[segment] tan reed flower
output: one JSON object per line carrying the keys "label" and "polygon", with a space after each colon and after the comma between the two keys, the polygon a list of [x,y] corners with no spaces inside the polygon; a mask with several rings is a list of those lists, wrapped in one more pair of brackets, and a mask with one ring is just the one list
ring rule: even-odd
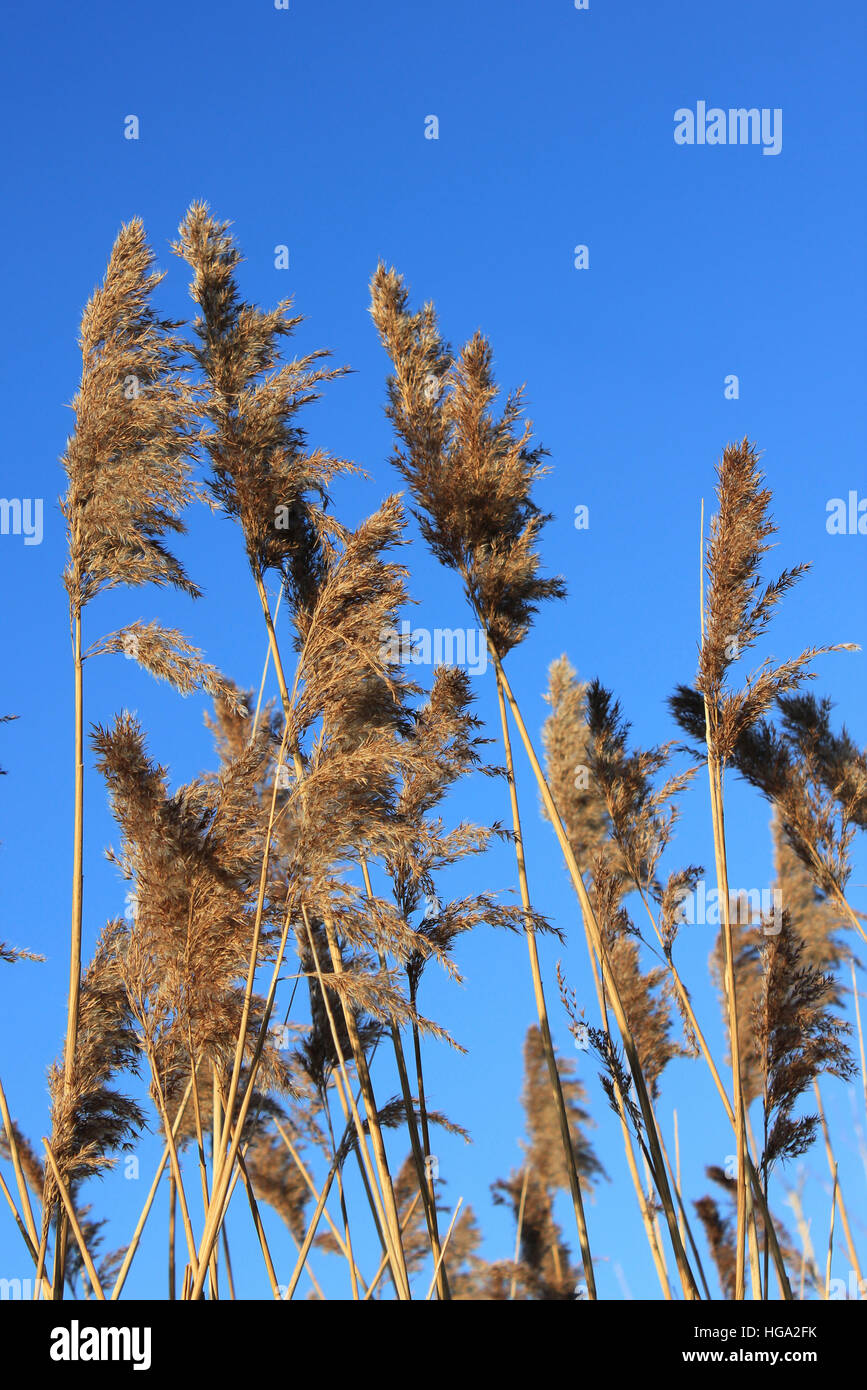
{"label": "tan reed flower", "polygon": [[547,471],[542,462],[548,451],[531,445],[531,424],[522,419],[522,388],[507,397],[500,415],[493,413],[498,391],[493,377],[491,345],[477,332],[455,359],[439,336],[432,304],[413,315],[408,308],[408,293],[399,274],[380,264],[371,284],[372,316],[395,371],[388,383],[387,414],[404,446],[393,457],[420,508],[417,515],[423,536],[438,559],[461,575],[468,599],[500,657],[525,638],[540,602],[566,594],[562,580],[541,578],[537,541],[548,518],[532,500],[533,486]]}

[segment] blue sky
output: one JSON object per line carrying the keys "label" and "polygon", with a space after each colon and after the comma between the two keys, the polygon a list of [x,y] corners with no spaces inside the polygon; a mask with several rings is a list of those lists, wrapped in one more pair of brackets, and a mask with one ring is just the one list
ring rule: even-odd
{"label": "blue sky", "polygon": [[[0,569],[6,594],[0,710],[21,716],[0,737],[0,936],[44,952],[49,961],[2,971],[0,1070],[15,1115],[36,1141],[46,1130],[45,1069],[62,1042],[66,988],[72,763],[71,691],[59,467],[79,372],[77,323],[122,221],[140,215],[167,276],[158,300],[168,314],[188,314],[186,267],[167,250],[187,205],[200,197],[233,223],[244,252],[243,293],[266,306],[291,293],[305,318],[294,348],[328,347],[355,371],[307,413],[311,440],[360,463],[371,477],[335,486],[338,514],[354,523],[398,487],[382,405],[387,364],[368,315],[368,281],[380,257],[401,269],[418,301],[434,299],[445,336],[459,344],[479,326],[491,339],[502,385],[527,384],[528,411],[552,459],[538,499],[555,516],[544,538],[545,567],[566,577],[570,600],[547,609],[509,667],[531,727],[542,725],[547,664],[561,653],[614,689],[645,745],[676,736],[664,703],[674,684],[692,679],[697,637],[697,558],[701,497],[711,506],[714,463],[725,444],[746,434],[762,448],[779,528],[773,569],[810,559],[814,570],[784,605],[761,655],[787,656],[812,643],[866,640],[865,536],[826,533],[827,501],[867,493],[865,463],[863,7],[735,0],[723,7],[636,4],[442,0],[438,6],[293,0],[284,12],[266,0],[156,0],[145,8],[94,1],[83,7],[15,7],[7,13],[2,77],[5,303],[2,496],[45,499],[43,543],[0,535]],[[444,1138],[439,1157],[449,1194],[475,1206],[491,1258],[510,1254],[511,1222],[490,1203],[487,1185],[519,1165],[521,1043],[534,1011],[524,943],[481,931],[461,948],[462,990],[431,976],[423,1005],[469,1049],[465,1057],[430,1048],[430,1099],[473,1133],[472,1148]],[[101,598],[86,615],[86,641],[140,616],[180,626],[238,683],[257,684],[264,654],[261,626],[235,528],[200,512],[178,548],[206,599],[125,590]],[[135,708],[175,784],[213,764],[202,699],[181,700],[119,656],[88,664],[86,718],[106,722],[119,707]],[[603,1296],[657,1294],[615,1127],[587,1061],[581,1059],[611,1184],[602,1184],[588,1213]],[[556,957],[592,1013],[586,953],[570,889],[522,761],[523,809],[534,902],[569,934],[566,949],[542,948],[556,1036],[572,1054],[552,975]],[[704,1164],[723,1162],[732,1142],[700,1062],[671,1065],[660,1110],[668,1139],[677,1106],[687,1194],[705,1193]],[[783,149],[675,145],[674,111],[706,106],[782,109]],[[86,941],[124,907],[124,886],[100,854],[116,838],[99,778],[87,775]],[[771,870],[767,806],[733,784],[729,844],[738,883],[766,885]],[[867,1215],[854,1093],[833,1082],[826,1089],[856,1239],[867,1250]],[[414,625],[466,626],[461,590],[416,541],[411,550]],[[816,686],[864,745],[865,653],[821,658]],[[713,929],[693,927],[680,961],[717,1056],[723,1051],[718,1005],[705,971]],[[144,1140],[140,1183],[109,1176],[93,1200],[117,1218],[107,1245],[121,1245],[143,1198],[155,1147]],[[713,861],[704,785],[688,794],[671,864]],[[816,1246],[824,1250],[830,1201],[824,1154],[816,1146],[802,1165]],[[129,1284],[130,1293],[162,1295],[163,1231],[158,1218]],[[512,857],[499,851],[456,877],[455,887],[513,888]],[[486,819],[506,812],[490,787],[475,782],[452,811]],[[0,1221],[0,1275],[26,1274],[16,1231]],[[263,1292],[241,1210],[232,1220],[233,1246],[250,1251],[244,1293]],[[498,734],[491,676],[476,678],[480,711]],[[852,899],[867,910],[867,859],[859,850]],[[320,1255],[319,1277],[342,1292],[343,1269]],[[289,1244],[273,1222],[274,1244],[288,1267]],[[577,505],[590,507],[589,530],[573,526]],[[275,247],[289,246],[289,270],[275,269]],[[575,246],[589,247],[589,269],[574,268]],[[128,115],[139,117],[140,139],[123,138]],[[723,398],[727,375],[739,377],[739,399]],[[438,117],[439,139],[424,138],[428,116]]]}

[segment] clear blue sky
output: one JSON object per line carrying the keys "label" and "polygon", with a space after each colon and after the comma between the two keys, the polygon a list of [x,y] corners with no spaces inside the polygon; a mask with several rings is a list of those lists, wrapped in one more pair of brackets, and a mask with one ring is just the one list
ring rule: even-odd
{"label": "clear blue sky", "polygon": [[[675,683],[692,679],[695,658],[699,504],[713,492],[713,463],[727,442],[747,434],[763,449],[780,529],[776,568],[811,559],[814,571],[785,605],[766,649],[781,658],[812,642],[865,641],[867,536],[828,536],[825,503],[867,489],[865,464],[863,6],[767,0],[712,6],[567,1],[443,0],[437,6],[292,0],[287,13],[265,0],[155,0],[149,5],[86,4],[8,9],[2,62],[4,319],[2,496],[45,499],[44,541],[0,536],[4,623],[0,711],[21,716],[0,737],[0,936],[45,952],[48,964],[4,968],[0,977],[0,1070],[15,1114],[36,1142],[46,1130],[45,1068],[61,1046],[66,988],[72,763],[71,694],[59,467],[80,367],[75,335],[121,222],[139,214],[168,276],[159,297],[167,313],[187,315],[186,269],[167,249],[188,203],[201,198],[233,223],[244,251],[243,292],[267,306],[291,292],[306,320],[294,341],[300,350],[326,346],[356,371],[307,416],[313,441],[360,462],[371,478],[335,489],[340,516],[355,522],[399,483],[387,462],[392,440],[382,412],[386,363],[367,313],[367,283],[380,257],[400,268],[419,300],[434,298],[446,337],[461,343],[479,326],[491,337],[502,384],[527,383],[529,410],[554,467],[538,498],[556,517],[543,540],[547,570],[565,575],[570,601],[548,609],[509,665],[532,726],[541,725],[547,663],[561,653],[615,689],[644,744],[675,736],[664,702]],[[490,1203],[487,1185],[519,1164],[521,1042],[534,1014],[524,943],[481,932],[460,950],[465,989],[432,979],[424,1005],[470,1050],[465,1058],[430,1049],[431,1100],[472,1131],[473,1148],[444,1138],[438,1155],[449,1193],[474,1204],[492,1258],[510,1254],[511,1221]],[[241,685],[257,682],[265,648],[235,529],[201,513],[178,549],[208,597],[198,604],[162,593],[121,591],[100,599],[87,614],[87,640],[139,616],[183,627]],[[87,669],[87,718],[106,722],[121,705],[136,709],[175,784],[212,765],[202,699],[181,700],[118,656]],[[601,1186],[588,1218],[604,1297],[657,1295],[615,1125],[589,1070],[596,1143],[614,1182]],[[556,954],[593,1013],[585,950],[555,846],[521,765],[531,882],[537,905],[570,933],[566,951],[543,951],[556,1038],[573,1055],[552,979]],[[724,1162],[732,1141],[701,1064],[677,1063],[668,1071],[660,1111],[670,1141],[672,1106],[680,1110],[686,1192],[704,1194],[703,1165]],[[675,145],[674,111],[697,105],[782,109],[783,149]],[[99,778],[87,775],[86,942],[124,905],[124,886],[100,854],[116,836]],[[733,787],[730,847],[738,883],[767,884],[770,871],[767,807]],[[831,1082],[827,1095],[857,1241],[867,1250],[867,1215],[853,1095]],[[459,587],[413,544],[414,624],[466,625]],[[865,654],[822,659],[817,686],[864,745]],[[117,1216],[106,1247],[122,1244],[143,1198],[156,1147],[145,1140],[139,1184],[108,1176],[93,1201]],[[694,927],[680,958],[717,1054],[722,1052],[719,1010],[705,971],[713,929]],[[704,788],[689,796],[671,864],[713,861]],[[830,1198],[824,1154],[816,1147],[803,1163],[816,1248],[824,1249]],[[128,1286],[131,1293],[163,1296],[163,1226],[157,1221]],[[499,851],[455,884],[512,888],[513,859]],[[27,1275],[16,1231],[0,1219],[0,1276]],[[486,787],[473,787],[473,815],[504,814]],[[481,709],[496,734],[491,679],[477,680]],[[867,862],[860,851],[853,901],[867,909]],[[251,1252],[241,1284],[248,1296],[265,1291]],[[320,1277],[344,1289],[338,1261],[318,1257]],[[250,1249],[244,1211],[231,1226],[238,1250]],[[289,1242],[272,1223],[283,1268],[291,1265]],[[590,506],[590,530],[573,528],[575,506]],[[739,376],[740,399],[723,399],[726,375]],[[575,245],[589,247],[590,269],[574,269]],[[277,245],[289,246],[290,270],[274,269]],[[140,139],[124,139],[126,116],[139,117]],[[439,117],[439,140],[424,139],[427,116]]]}

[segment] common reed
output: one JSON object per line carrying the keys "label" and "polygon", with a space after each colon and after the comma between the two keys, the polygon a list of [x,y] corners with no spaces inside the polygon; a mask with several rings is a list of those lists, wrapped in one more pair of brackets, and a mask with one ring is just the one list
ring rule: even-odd
{"label": "common reed", "polygon": [[[101,592],[119,586],[173,586],[196,598],[201,594],[163,538],[184,531],[181,515],[196,495],[189,456],[195,419],[192,396],[175,332],[180,323],[158,317],[152,305],[153,293],[165,276],[154,271],[154,258],[138,218],[122,228],[113,247],[102,286],[95,290],[84,311],[79,340],[83,362],[80,386],[72,404],[76,424],[61,461],[69,482],[61,507],[67,526],[69,555],[63,578],[68,595],[74,671],[75,783],[73,817],[73,878],[69,997],[63,1085],[72,1088],[78,1028],[82,951],[84,767],[83,666],[89,656],[120,649],[184,691],[196,688],[219,689],[219,679],[184,638],[155,624],[124,629],[86,651],[82,649],[83,612]],[[59,1241],[57,1287],[62,1289],[63,1240]]]}
{"label": "common reed", "polygon": [[[674,799],[690,776],[686,774],[655,791],[651,779],[667,762],[668,750],[627,754],[628,725],[622,720],[618,705],[599,683],[581,684],[565,655],[550,665],[547,701],[553,708],[543,728],[548,782],[555,791],[572,851],[591,867],[595,913],[603,933],[607,962],[618,988],[653,1101],[658,1089],[658,1079],[668,1060],[683,1050],[670,1037],[669,1000],[654,993],[670,986],[664,966],[643,974],[639,962],[640,934],[622,903],[629,891],[638,891],[672,971],[673,933],[664,941],[650,907],[649,897],[668,902],[699,870],[692,869],[671,874],[665,889],[656,881],[656,866],[670,838],[676,815]],[[663,1295],[672,1297],[652,1195],[644,1192],[635,1157],[626,1097],[617,1094],[625,1154]],[[606,1020],[609,1004],[602,977],[595,975],[601,1016]],[[573,1016],[573,1032],[585,1027],[575,1015],[563,979],[560,990]],[[672,990],[683,1013],[691,1049],[693,1033],[681,997]],[[645,1164],[652,1193],[653,1165]]]}
{"label": "common reed", "polygon": [[[832,651],[853,649],[852,644],[807,648],[798,656],[775,666],[768,657],[739,690],[730,683],[732,668],[764,635],[782,597],[801,579],[810,566],[801,563],[761,587],[761,565],[776,529],[770,513],[771,493],[765,486],[755,448],[747,438],[726,448],[717,465],[717,512],[712,518],[706,554],[702,535],[702,559],[708,586],[701,588],[701,641],[695,695],[680,688],[672,703],[676,714],[684,701],[692,713],[693,729],[699,723],[697,695],[702,703],[718,888],[722,912],[726,996],[732,1052],[733,1100],[738,1151],[736,1259],[736,1298],[744,1297],[744,1246],[748,1217],[746,1113],[744,1098],[724,815],[723,779],[740,741],[747,738],[776,700],[796,692],[813,675],[809,666],[817,656]],[[754,1260],[754,1286],[758,1277]]]}
{"label": "common reed", "polygon": [[[83,362],[81,384],[72,404],[76,423],[62,460],[69,484],[61,506],[68,528],[69,557],[64,577],[69,603],[75,674],[76,779],[72,941],[69,1016],[65,1064],[66,1078],[70,1078],[76,1041],[81,941],[81,831],[83,796],[82,612],[101,591],[120,585],[172,585],[198,598],[200,592],[162,538],[184,530],[180,515],[195,496],[189,452],[194,415],[188,383],[180,362],[175,322],[158,318],[151,304],[153,292],[164,277],[153,270],[154,260],[140,221],[135,220],[121,229],[112,251],[103,283],[93,294],[84,312],[79,339]],[[158,646],[156,632],[148,646]]]}
{"label": "common reed", "polygon": [[[753,1298],[828,1296],[836,1230],[860,1279],[858,1220],[827,1096],[856,1075],[846,1014],[858,974],[852,935],[866,936],[852,881],[858,835],[867,827],[867,757],[824,698],[803,692],[818,657],[853,645],[814,646],[741,677],[737,663],[764,640],[776,606],[808,568],[799,564],[765,585],[760,572],[774,532],[770,493],[749,440],[727,446],[717,467],[717,510],[702,546],[701,639],[695,685],[678,687],[670,708],[691,746],[638,745],[620,702],[600,678],[581,681],[565,655],[549,663],[541,758],[507,676],[517,648],[531,649],[540,606],[567,598],[564,582],[544,569],[546,453],[525,416],[522,390],[500,399],[490,341],[479,331],[458,351],[443,339],[431,304],[413,313],[402,277],[380,264],[372,280],[372,318],[391,362],[386,411],[396,436],[395,464],[424,542],[459,579],[493,665],[499,724],[490,732],[466,670],[439,664],[422,683],[415,663],[389,639],[412,602],[413,546],[403,495],[385,495],[352,527],[334,513],[333,480],[362,472],[310,438],[305,411],[343,373],[322,349],[288,361],[282,350],[300,323],[288,299],[267,310],[243,297],[241,252],[228,224],[196,202],[183,219],[174,248],[192,272],[193,330],[152,307],[161,278],[138,220],[123,228],[81,323],[82,376],[66,453],[67,590],[73,651],[75,768],[69,1005],[62,1056],[49,1071],[50,1125],[42,1153],[0,1089],[2,1196],[43,1298],[120,1298],[167,1185],[166,1282],[172,1300],[340,1295],[356,1300],[596,1301],[608,1233],[589,1229],[587,1194],[623,1187],[600,1143],[616,1124],[662,1298],[710,1298],[713,1269],[725,1299]],[[485,926],[485,962],[526,936],[536,1020],[522,1023],[524,1136],[489,1174],[492,1210],[485,1215],[432,1150],[472,1139],[474,1124],[431,1064],[444,1043],[466,1074],[475,1064],[435,1003],[463,986],[467,937]],[[89,731],[120,839],[106,856],[127,890],[127,915],[108,920],[83,966],[84,662],[123,654],[182,695],[208,695],[214,764],[178,785],[143,718],[122,708]],[[106,589],[152,585],[202,597],[166,540],[183,534],[185,509],[199,500],[233,520],[250,576],[265,668],[225,677],[184,633],[153,617],[83,640],[91,605]],[[706,762],[721,924],[709,971],[721,994],[731,1085],[717,1066],[681,929],[704,870],[681,851],[682,811]],[[737,924],[731,914],[725,773],[734,770],[773,812],[769,851],[783,912]],[[709,1193],[666,1147],[662,1109],[679,1078],[718,1097],[734,1136],[735,1169],[708,1166]],[[831,1181],[831,1237],[823,1282],[806,1239],[800,1255],[775,1214],[784,1169],[823,1142]],[[577,899],[589,968],[571,955],[573,914],[539,911],[546,860],[531,856],[513,737],[516,730]],[[96,1205],[99,1186],[150,1127],[160,1156],[136,1227],[117,1240]],[[550,1016],[537,942],[547,933],[569,957],[556,968],[563,1012]],[[255,1271],[237,1259],[236,1222],[250,1222],[262,1261]],[[0,961],[23,977],[43,954],[2,943]],[[500,818],[478,813],[480,779],[509,801]],[[502,843],[515,853],[508,883],[490,867]],[[561,1031],[578,1045],[572,1061],[555,1044]]]}
{"label": "common reed", "polygon": [[[576,1297],[576,1290],[586,1290],[553,1212],[556,1192],[569,1189],[569,1170],[560,1144],[558,1106],[550,1088],[545,1050],[540,1029],[534,1024],[528,1029],[523,1048],[524,1076],[521,1099],[525,1117],[525,1135],[521,1166],[506,1179],[499,1179],[492,1187],[495,1202],[511,1208],[516,1222],[516,1257],[510,1274],[508,1297],[548,1301],[571,1301]],[[573,1076],[574,1064],[558,1057],[558,1069],[569,1121],[572,1159],[586,1185],[606,1175],[585,1132],[592,1121],[583,1104],[586,1098],[582,1084]],[[500,1272],[494,1267],[488,1277],[492,1297],[503,1297]]]}

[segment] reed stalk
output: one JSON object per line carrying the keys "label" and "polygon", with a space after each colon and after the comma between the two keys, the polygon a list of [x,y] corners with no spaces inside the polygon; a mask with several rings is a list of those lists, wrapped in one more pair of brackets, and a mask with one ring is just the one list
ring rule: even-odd
{"label": "reed stalk", "polygon": [[551,1037],[544,991],[539,963],[523,846],[520,815],[506,708],[501,673],[497,668],[497,689],[511,809],[514,841],[522,906],[526,914],[525,927],[536,1008],[552,1093],[557,1111],[565,1165],[568,1176],[588,1296],[592,1300],[596,1299],[596,1286],[581,1189],[567,1113]]}
{"label": "reed stalk", "polygon": [[81,1229],[71,1197],[58,1167],[48,1139],[43,1136],[43,1142],[50,1167],[64,1206],[69,1223],[83,1260],[87,1274],[98,1300],[105,1301],[105,1296]]}
{"label": "reed stalk", "polygon": [[489,640],[489,650],[509,708],[523,743],[580,903],[589,947],[601,964],[606,977],[606,985],[633,1078],[648,1139],[657,1188],[663,1205],[678,1269],[687,1299],[699,1299],[698,1289],[680,1238],[676,1215],[659,1144],[654,1115],[635,1044],[611,970],[605,968],[605,951],[599,927],[579,868],[533,744],[495,648]]}
{"label": "reed stalk", "polygon": [[[409,1283],[399,1233],[399,1219],[369,1071],[351,1008],[342,1000],[342,1010],[365,1106],[383,1206],[384,1222],[392,1248],[391,1253],[396,1284],[403,1298],[410,1298]],[[253,575],[268,636],[270,650],[283,706],[287,732],[292,719],[291,700],[285,676],[279,645],[261,572],[254,568]],[[325,913],[324,927],[333,971],[336,976],[343,974],[343,964],[333,923]],[[296,778],[300,784],[304,779],[304,768],[297,748],[291,749]],[[311,948],[316,951],[310,935]]]}
{"label": "reed stalk", "polygon": [[839,1210],[852,1269],[855,1271],[860,1290],[862,1283],[861,1268],[853,1238],[843,1193],[839,1180],[838,1169],[818,1081],[814,1079],[813,1086],[824,1142],[830,1174],[835,1185],[837,1206]]}

